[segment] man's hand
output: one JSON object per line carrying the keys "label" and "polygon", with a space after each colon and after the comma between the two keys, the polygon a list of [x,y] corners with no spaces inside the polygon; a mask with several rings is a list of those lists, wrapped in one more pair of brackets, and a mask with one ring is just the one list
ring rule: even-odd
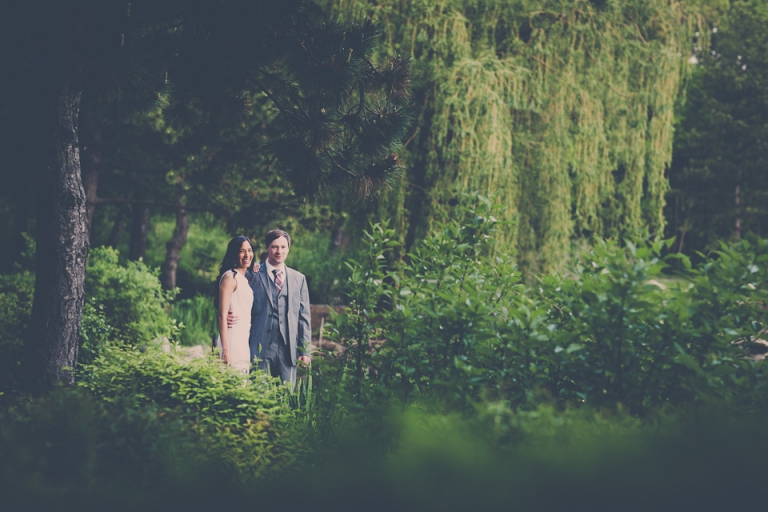
{"label": "man's hand", "polygon": [[297,358],[298,363],[305,367],[310,365],[310,357],[305,355],[302,355]]}
{"label": "man's hand", "polygon": [[232,311],[229,311],[226,318],[227,320],[227,327],[229,328],[233,328],[237,323],[239,318],[236,314],[235,316]]}

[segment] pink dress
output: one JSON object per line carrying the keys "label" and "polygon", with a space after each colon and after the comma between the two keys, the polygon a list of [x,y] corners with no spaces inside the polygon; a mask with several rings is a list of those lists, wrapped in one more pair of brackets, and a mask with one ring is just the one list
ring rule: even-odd
{"label": "pink dress", "polygon": [[233,367],[244,372],[248,372],[251,366],[249,341],[251,318],[251,311],[253,303],[253,292],[246,278],[239,273],[235,272],[235,277],[237,285],[230,302],[230,310],[234,315],[238,317],[237,323],[232,327],[228,329],[229,349],[229,364]]}

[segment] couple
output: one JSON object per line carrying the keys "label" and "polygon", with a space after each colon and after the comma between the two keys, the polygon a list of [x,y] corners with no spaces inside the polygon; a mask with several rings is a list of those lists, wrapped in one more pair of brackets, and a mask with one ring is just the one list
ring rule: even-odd
{"label": "couple", "polygon": [[284,262],[290,249],[291,237],[284,231],[276,229],[268,232],[264,239],[267,255],[265,263],[254,266],[254,250],[249,238],[238,236],[230,241],[224,258],[220,267],[218,321],[221,343],[221,357],[224,362],[244,372],[250,371],[252,363],[258,361],[259,368],[293,386],[296,382],[296,362],[306,365],[310,362],[309,354],[311,330],[310,325],[310,302],[305,276],[299,272],[286,266]]}

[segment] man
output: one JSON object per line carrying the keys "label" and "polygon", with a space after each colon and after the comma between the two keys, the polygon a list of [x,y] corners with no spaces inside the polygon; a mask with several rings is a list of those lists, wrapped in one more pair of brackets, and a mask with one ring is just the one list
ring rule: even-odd
{"label": "man", "polygon": [[[279,376],[283,382],[296,383],[296,362],[306,365],[310,363],[309,353],[311,337],[310,314],[310,300],[305,276],[299,272],[286,266],[284,262],[289,252],[291,241],[289,234],[284,231],[276,229],[268,232],[265,238],[267,254],[266,260],[251,277],[249,282],[254,294],[249,342],[252,361],[258,358],[258,367],[275,377]],[[230,316],[230,324],[235,324],[237,319]]]}

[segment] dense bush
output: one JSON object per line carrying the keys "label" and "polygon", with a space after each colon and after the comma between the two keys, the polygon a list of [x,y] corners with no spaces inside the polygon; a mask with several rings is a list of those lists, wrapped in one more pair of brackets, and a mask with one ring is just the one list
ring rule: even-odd
{"label": "dense bush", "polygon": [[[342,295],[346,291],[345,286],[348,276],[348,271],[344,263],[344,253],[342,248],[330,248],[330,236],[325,230],[314,233],[300,230],[293,238],[288,264],[306,275],[309,293],[313,304],[328,304],[333,305],[343,301]],[[262,244],[259,239],[257,245]]]}
{"label": "dense bush", "polygon": [[[377,225],[367,235],[368,247],[351,266],[350,308],[336,319],[333,334],[346,351],[341,363],[324,369],[327,380],[347,382],[355,400],[363,404],[387,395],[402,400],[429,399],[470,412],[479,400],[501,400],[515,408],[553,400],[559,405],[626,406],[635,414],[665,405],[712,401],[738,401],[753,409],[765,403],[764,363],[750,359],[747,349],[764,331],[768,322],[768,240],[725,246],[696,270],[683,258],[686,271],[671,287],[661,284],[669,257],[666,243],[637,240],[624,243],[596,241],[594,248],[566,274],[543,276],[537,286],[522,286],[517,272],[499,248],[491,252],[496,219],[490,202],[481,197],[477,204],[459,205],[457,218],[437,227],[407,258],[401,269],[387,268],[387,254],[395,245],[392,232]],[[325,394],[339,391],[323,387]]]}
{"label": "dense bush", "polygon": [[299,510],[359,510],[363,503],[366,510],[472,510],[477,507],[495,510],[616,510],[618,504],[631,510],[757,510],[762,501],[759,494],[766,449],[761,443],[745,443],[744,439],[759,439],[765,417],[748,417],[715,411],[683,418],[670,416],[643,422],[620,411],[598,413],[586,407],[561,411],[545,405],[529,411],[513,411],[501,404],[489,404],[472,420],[457,414],[436,414],[419,405],[349,423],[314,447],[321,455],[311,467],[294,466],[293,471],[243,475],[234,469],[224,446],[213,437],[188,428],[188,420],[164,407],[137,407],[133,399],[111,402],[93,398],[81,390],[65,389],[41,399],[0,410],[0,494],[8,510],[125,510],[214,510],[223,504],[246,508],[286,507]]}
{"label": "dense bush", "polygon": [[560,353],[556,376],[549,385],[554,395],[567,400],[582,399],[599,406],[623,403],[635,411],[670,403],[679,404],[704,400],[744,400],[751,407],[760,402],[764,393],[763,364],[752,361],[747,350],[768,324],[768,275],[765,264],[768,259],[768,241],[761,240],[754,246],[745,241],[726,247],[709,257],[699,269],[692,269],[685,258],[683,280],[668,287],[659,282],[666,258],[661,255],[666,244],[658,243],[643,245],[628,243],[622,248],[615,243],[598,241],[583,263],[569,277],[555,276],[541,280],[540,296],[549,307],[547,319],[560,346],[575,349],[572,353]]}
{"label": "dense bush", "polygon": [[95,510],[110,502],[110,508],[118,510],[144,509],[153,504],[171,502],[180,495],[193,496],[200,501],[201,490],[209,479],[219,479],[219,475],[226,475],[226,467],[213,463],[214,458],[200,436],[184,426],[182,421],[170,415],[160,415],[157,409],[133,407],[129,402],[112,404],[96,400],[83,391],[71,388],[58,390],[49,396],[29,402],[22,402],[9,409],[0,409],[0,490],[6,510]]}
{"label": "dense bush", "polygon": [[112,335],[116,340],[134,345],[139,345],[161,338],[175,339],[178,335],[178,325],[169,315],[170,303],[176,292],[162,290],[156,271],[152,270],[140,261],[130,261],[124,266],[119,264],[119,254],[114,248],[100,247],[90,251],[86,273],[86,297],[98,313],[102,310],[109,324],[113,329]]}
{"label": "dense bush", "polygon": [[[375,510],[453,511],[476,510],[594,510],[759,510],[765,500],[752,490],[760,485],[763,461],[768,449],[744,441],[760,435],[765,416],[752,417],[735,414],[733,410],[700,412],[641,421],[621,411],[599,413],[588,407],[561,411],[545,405],[528,411],[488,411],[487,429],[463,415],[432,412],[416,405],[393,414],[348,425],[337,445],[309,480],[311,505],[319,509],[358,510],[360,502],[376,504]],[[375,444],[374,431],[387,442]]]}
{"label": "dense bush", "polygon": [[212,449],[220,453],[222,459],[232,467],[235,474],[257,476],[267,472],[273,473],[297,463],[307,452],[301,409],[294,408],[295,398],[286,387],[279,385],[263,372],[254,372],[247,378],[214,360],[206,359],[189,360],[183,353],[165,352],[158,346],[149,346],[144,350],[119,347],[107,347],[101,356],[90,364],[83,365],[78,373],[79,385],[102,402],[137,409],[151,408],[178,418],[189,428],[202,435]]}
{"label": "dense bush", "polygon": [[[163,291],[156,273],[140,262],[129,262],[124,266],[119,264],[117,251],[110,248],[95,248],[89,254],[86,278],[86,295],[81,326],[81,348],[78,361],[86,363],[93,361],[105,346],[113,341],[138,345],[162,338],[173,340],[179,336],[179,328],[176,322],[168,313],[174,293]],[[34,274],[28,271],[21,271],[14,274],[0,276],[0,389],[8,388],[16,379],[23,355],[22,347],[31,312],[34,289]]]}

